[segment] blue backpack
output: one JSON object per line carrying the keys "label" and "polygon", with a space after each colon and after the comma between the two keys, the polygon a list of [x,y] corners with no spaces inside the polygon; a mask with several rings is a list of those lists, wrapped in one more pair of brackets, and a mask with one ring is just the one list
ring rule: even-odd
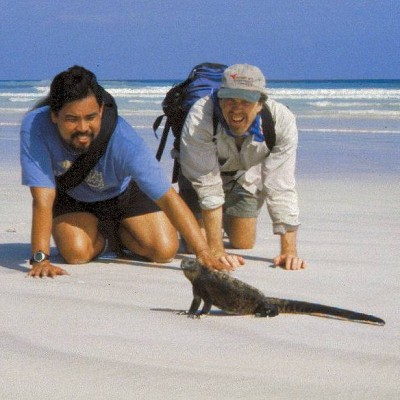
{"label": "blue backpack", "polygon": [[[162,103],[162,107],[164,114],[159,116],[154,122],[153,126],[153,130],[157,138],[157,130],[165,116],[166,120],[156,156],[157,160],[160,160],[166,145],[169,132],[171,129],[174,136],[174,149],[179,152],[181,132],[187,115],[192,105],[199,99],[211,94],[220,87],[223,74],[228,65],[213,63],[203,63],[194,67],[190,73],[187,79],[173,86],[167,93]],[[263,107],[261,113],[263,134],[270,151],[275,144],[275,134],[274,123],[270,111],[267,107]],[[179,174],[179,161],[175,157],[172,178],[173,184],[177,181]],[[215,112],[213,117],[214,135],[215,137],[218,121]]]}

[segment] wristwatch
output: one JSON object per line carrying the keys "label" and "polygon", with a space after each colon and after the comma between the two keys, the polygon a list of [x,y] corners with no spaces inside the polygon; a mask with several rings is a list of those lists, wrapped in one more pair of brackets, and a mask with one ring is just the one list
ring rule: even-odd
{"label": "wristwatch", "polygon": [[40,250],[36,252],[35,252],[30,260],[30,263],[31,265],[35,263],[40,263],[44,261],[49,259],[49,255]]}

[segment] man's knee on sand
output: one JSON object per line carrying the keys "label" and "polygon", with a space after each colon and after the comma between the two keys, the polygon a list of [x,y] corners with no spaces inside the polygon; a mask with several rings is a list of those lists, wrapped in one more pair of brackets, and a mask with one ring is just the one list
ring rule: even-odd
{"label": "man's knee on sand", "polygon": [[224,221],[224,228],[226,232],[230,242],[231,246],[236,249],[251,249],[254,247],[256,238],[256,226],[257,218],[242,218],[229,216],[225,216]]}
{"label": "man's knee on sand", "polygon": [[175,256],[179,247],[179,243],[177,233],[175,229],[168,225],[162,229],[159,225],[158,229],[154,228],[154,231],[147,233],[149,234],[136,235],[124,226],[120,226],[119,233],[122,245],[132,252],[155,262],[162,263],[170,262]]}
{"label": "man's knee on sand", "polygon": [[94,244],[91,240],[85,240],[80,237],[73,241],[62,241],[62,243],[58,243],[57,246],[60,254],[68,264],[84,264],[89,262],[99,254],[102,250],[106,241],[100,236]]}

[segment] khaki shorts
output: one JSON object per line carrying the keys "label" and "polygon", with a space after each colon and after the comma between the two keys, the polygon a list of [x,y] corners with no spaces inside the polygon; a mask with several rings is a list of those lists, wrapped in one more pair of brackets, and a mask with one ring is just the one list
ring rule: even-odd
{"label": "khaki shorts", "polygon": [[[253,194],[242,187],[235,179],[222,186],[225,194],[225,202],[223,206],[224,215],[243,218],[257,218],[266,197],[259,192]],[[179,189],[179,193],[183,199],[187,204],[195,216],[199,219],[201,218],[201,209],[198,201],[198,197],[192,185],[184,176],[180,175],[178,181]]]}

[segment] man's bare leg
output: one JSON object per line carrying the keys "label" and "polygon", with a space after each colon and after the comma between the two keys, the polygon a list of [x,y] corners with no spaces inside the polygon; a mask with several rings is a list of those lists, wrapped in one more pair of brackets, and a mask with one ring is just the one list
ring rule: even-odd
{"label": "man's bare leg", "polygon": [[64,214],[55,218],[53,222],[53,237],[60,253],[67,263],[72,264],[80,264],[89,262],[99,254],[103,250],[105,242],[104,238],[98,230],[98,219],[92,214],[84,212],[75,212]]}
{"label": "man's bare leg", "polygon": [[127,218],[122,221],[119,229],[119,233],[122,244],[134,253],[147,258],[155,262],[165,263],[174,258],[178,250],[179,244],[177,232],[167,217],[163,212],[161,211],[133,217]]}
{"label": "man's bare leg", "polygon": [[224,223],[224,227],[227,234],[230,240],[232,247],[238,249],[251,249],[254,247],[256,238],[256,230],[257,218],[244,218],[238,217],[226,216]]}

